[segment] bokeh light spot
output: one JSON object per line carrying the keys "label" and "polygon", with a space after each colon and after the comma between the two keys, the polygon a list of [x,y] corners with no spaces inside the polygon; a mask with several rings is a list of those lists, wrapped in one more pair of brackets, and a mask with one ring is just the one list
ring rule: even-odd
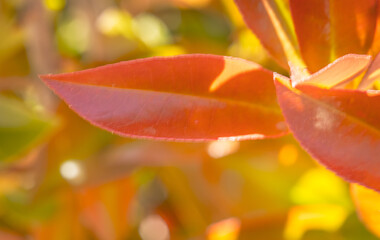
{"label": "bokeh light spot", "polygon": [[207,234],[208,240],[234,240],[238,239],[238,237],[240,230],[241,223],[239,219],[235,218],[229,218],[210,225],[207,230]]}
{"label": "bokeh light spot", "polygon": [[70,182],[76,184],[77,184],[81,183],[84,179],[84,174],[82,165],[77,161],[75,160],[69,160],[62,163],[62,165],[60,167],[60,172],[63,178],[64,178]]}
{"label": "bokeh light spot", "polygon": [[168,44],[171,42],[169,31],[165,23],[158,18],[150,14],[141,14],[133,19],[132,27],[135,34],[140,37],[143,42],[150,47],[154,47],[163,45]]}
{"label": "bokeh light spot", "polygon": [[292,208],[289,212],[284,234],[286,240],[296,240],[301,239],[306,232],[310,230],[321,230],[330,232],[334,232],[338,230],[342,225],[347,218],[348,212],[345,208],[337,205],[306,205],[304,206],[297,206]]}
{"label": "bokeh light spot", "polygon": [[62,21],[57,30],[57,36],[59,45],[65,53],[76,54],[82,54],[89,48],[90,42],[90,27],[88,21],[82,16],[79,15],[72,18],[69,18]]}
{"label": "bokeh light spot", "polygon": [[96,26],[99,32],[103,33],[104,35],[113,36],[121,35],[127,38],[132,38],[133,36],[132,25],[132,19],[130,15],[126,12],[115,8],[107,8],[100,14],[96,22]]}
{"label": "bokeh light spot", "polygon": [[278,156],[278,160],[281,165],[285,166],[289,166],[293,165],[297,161],[298,155],[298,150],[296,146],[292,144],[285,144],[280,150]]}
{"label": "bokeh light spot", "polygon": [[238,151],[240,144],[239,142],[233,141],[213,141],[208,145],[207,150],[208,154],[213,158],[220,158],[229,155]]}
{"label": "bokeh light spot", "polygon": [[66,1],[64,0],[44,0],[43,2],[46,8],[53,11],[57,11],[61,10],[65,7],[66,3]]}
{"label": "bokeh light spot", "polygon": [[327,204],[337,204],[346,207],[347,209],[351,209],[352,205],[349,199],[349,195],[347,185],[342,179],[338,177],[333,173],[329,171],[322,168],[313,168],[304,173],[298,181],[293,187],[290,192],[290,197],[292,202],[296,204],[318,204],[322,203]]}
{"label": "bokeh light spot", "polygon": [[139,227],[139,233],[142,239],[145,240],[166,240],[170,239],[169,229],[165,221],[158,215],[150,215],[141,221],[141,223]]}

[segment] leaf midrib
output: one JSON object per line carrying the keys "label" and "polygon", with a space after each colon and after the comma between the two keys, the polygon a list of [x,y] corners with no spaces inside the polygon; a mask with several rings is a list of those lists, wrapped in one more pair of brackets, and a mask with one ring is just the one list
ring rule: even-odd
{"label": "leaf midrib", "polygon": [[250,108],[260,109],[261,110],[273,113],[277,115],[281,115],[282,117],[282,113],[280,107],[274,108],[276,107],[271,107],[263,104],[259,104],[255,103],[229,99],[225,98],[211,97],[201,95],[197,95],[186,93],[178,93],[166,91],[157,91],[150,89],[145,89],[125,88],[121,88],[117,87],[100,85],[90,84],[72,82],[66,81],[62,81],[51,79],[46,79],[49,81],[54,81],[66,84],[80,85],[98,88],[107,88],[114,89],[120,91],[140,91],[156,93],[165,94],[169,94],[183,96],[188,96],[196,98],[206,99],[214,101],[225,102],[233,104],[246,106]]}

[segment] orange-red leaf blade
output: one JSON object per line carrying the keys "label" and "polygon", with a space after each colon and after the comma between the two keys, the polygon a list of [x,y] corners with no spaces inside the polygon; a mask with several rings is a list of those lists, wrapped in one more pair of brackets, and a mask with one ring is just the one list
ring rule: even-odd
{"label": "orange-red leaf blade", "polygon": [[272,73],[254,63],[239,59],[219,56],[195,54],[164,58],[153,58],[124,62],[73,73],[41,76],[45,83],[57,93],[73,110],[93,124],[123,136],[175,140],[190,140],[194,141],[226,138],[235,139],[253,139],[279,136],[285,134],[287,130],[283,123],[283,118],[276,102],[275,90],[272,78]]}
{"label": "orange-red leaf blade", "polygon": [[371,54],[375,55],[379,53],[380,49],[380,5],[379,1],[377,1],[377,5],[376,12],[377,16],[376,17],[376,26],[373,40],[371,48]]}
{"label": "orange-red leaf blade", "polygon": [[329,0],[311,0],[307,1],[303,0],[290,0],[289,2],[293,20],[302,56],[310,72],[315,72],[330,63],[331,51],[331,30],[329,12]]}
{"label": "orange-red leaf blade", "polygon": [[330,15],[333,32],[336,58],[350,53],[367,54],[372,44],[376,28],[377,14],[377,8],[378,0],[330,0]]}
{"label": "orange-red leaf blade", "polygon": [[375,33],[378,0],[365,0],[361,1],[353,0],[312,0],[308,1],[298,0],[290,0],[290,7],[297,37],[299,43],[302,56],[310,72],[315,72],[333,60],[349,53],[366,54],[368,53],[373,41]]}
{"label": "orange-red leaf blade", "polygon": [[280,76],[275,76],[275,82],[279,103],[288,125],[296,138],[307,151],[315,158],[324,165],[349,181],[353,182],[357,182],[373,189],[380,190],[380,166],[379,162],[380,150],[380,112],[376,110],[380,107],[380,95],[378,92],[373,94],[359,91],[339,89],[323,89],[312,86],[298,86],[298,89],[292,88],[288,80],[284,77]]}
{"label": "orange-red leaf blade", "polygon": [[298,65],[303,65],[303,63],[299,56],[299,54],[295,37],[290,25],[287,22],[283,12],[280,11],[278,4],[276,0],[235,0],[235,1],[247,25],[259,39],[262,44],[281,66],[288,69],[288,60]]}

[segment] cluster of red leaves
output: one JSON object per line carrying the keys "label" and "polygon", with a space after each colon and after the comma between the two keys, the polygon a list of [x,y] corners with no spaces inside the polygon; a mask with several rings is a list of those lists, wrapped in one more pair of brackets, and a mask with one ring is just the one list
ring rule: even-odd
{"label": "cluster of red leaves", "polygon": [[262,44],[281,66],[288,69],[288,62],[292,62],[290,78],[273,73],[254,63],[235,58],[200,54],[163,58],[152,58],[125,62],[73,73],[40,76],[47,85],[52,89],[77,113],[95,125],[120,135],[142,138],[193,141],[224,139],[231,140],[260,139],[278,137],[288,133],[289,129],[304,148],[317,160],[346,179],[380,191],[380,113],[376,110],[380,103],[380,92],[370,89],[377,78],[380,57],[372,59],[371,55],[375,56],[380,48],[380,4],[378,0],[321,0],[304,1],[300,0],[279,1],[271,0],[235,0],[247,24],[260,40]]}

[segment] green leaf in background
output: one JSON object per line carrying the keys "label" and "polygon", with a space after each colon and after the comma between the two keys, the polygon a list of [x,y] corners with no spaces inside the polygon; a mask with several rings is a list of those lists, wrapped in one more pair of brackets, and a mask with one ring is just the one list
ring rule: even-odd
{"label": "green leaf in background", "polygon": [[297,205],[325,204],[329,204],[338,205],[342,206],[348,210],[351,211],[353,207],[349,197],[349,192],[347,184],[340,178],[331,172],[323,168],[318,167],[316,168],[312,168],[305,172],[299,179],[290,192],[290,197],[292,202]]}
{"label": "green leaf in background", "polygon": [[0,162],[7,161],[29,149],[52,129],[52,124],[48,118],[40,116],[26,107],[21,101],[0,95]]}

